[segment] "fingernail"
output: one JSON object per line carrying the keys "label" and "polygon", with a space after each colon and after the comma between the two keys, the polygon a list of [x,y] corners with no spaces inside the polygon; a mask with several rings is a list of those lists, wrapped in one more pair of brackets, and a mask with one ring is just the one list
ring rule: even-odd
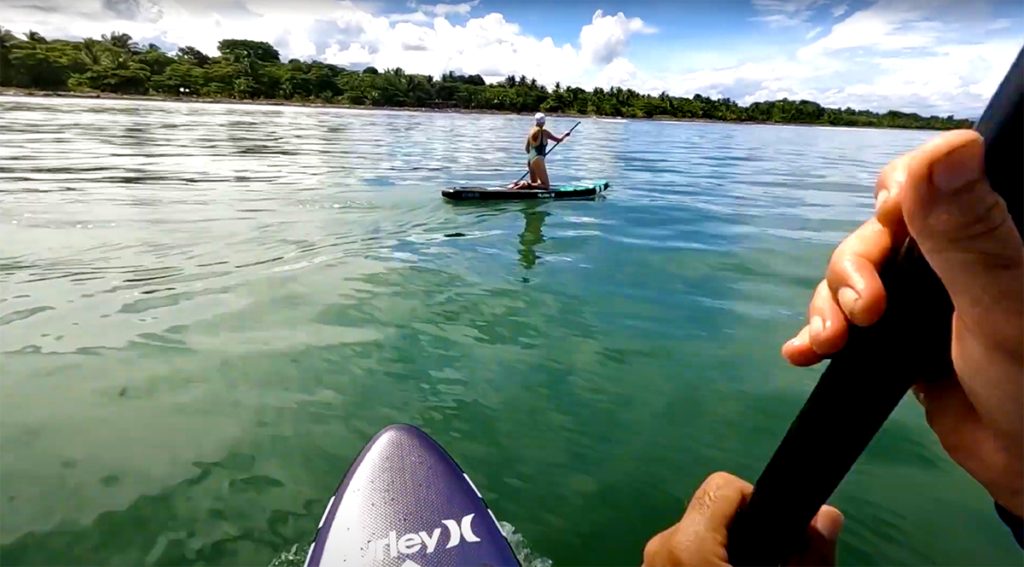
{"label": "fingernail", "polygon": [[881,190],[876,197],[875,210],[878,211],[889,196],[888,190]]}
{"label": "fingernail", "polygon": [[820,336],[823,332],[824,328],[824,324],[822,319],[818,316],[814,316],[811,320],[810,327],[810,332],[812,337],[820,338]]}
{"label": "fingernail", "polygon": [[815,524],[821,535],[830,541],[836,541],[840,534],[845,523],[845,517],[837,509],[835,515],[827,519],[820,519],[816,518]]}
{"label": "fingernail", "polygon": [[984,164],[982,154],[972,145],[966,145],[949,153],[933,166],[932,173],[932,181],[938,190],[944,192],[951,192],[971,182],[979,179],[983,176]]}
{"label": "fingernail", "polygon": [[859,300],[859,296],[852,288],[846,287],[842,287],[837,294],[840,306],[847,316],[851,317],[856,311]]}

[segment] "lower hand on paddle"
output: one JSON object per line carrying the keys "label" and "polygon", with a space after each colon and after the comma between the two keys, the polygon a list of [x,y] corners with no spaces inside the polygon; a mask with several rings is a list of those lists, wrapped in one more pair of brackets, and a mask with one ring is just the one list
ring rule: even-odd
{"label": "lower hand on paddle", "polygon": [[[720,567],[729,565],[727,551],[728,529],[737,511],[752,497],[753,485],[728,473],[719,472],[708,477],[696,492],[680,522],[651,539],[644,550],[643,567]],[[842,513],[828,505],[822,507],[807,530],[803,547],[787,565],[834,565],[837,538],[844,521]]]}
{"label": "lower hand on paddle", "polygon": [[[1003,200],[991,189],[984,175],[983,140],[973,131],[947,132],[885,166],[876,184],[876,214],[837,247],[809,305],[809,324],[782,348],[783,357],[796,366],[811,366],[838,352],[846,342],[849,325],[868,326],[879,320],[886,307],[886,295],[878,273],[885,260],[908,236],[912,236],[949,293],[955,308],[951,346],[954,374],[929,378],[914,389],[928,422],[949,456],[986,488],[995,501],[1018,517],[1024,515],[1024,245]],[[706,480],[678,524],[650,541],[645,552],[645,565],[726,565],[727,529],[736,512],[751,494],[750,484],[720,472]],[[842,526],[841,514],[825,505],[809,528],[806,550],[793,561],[808,557],[820,564]]]}

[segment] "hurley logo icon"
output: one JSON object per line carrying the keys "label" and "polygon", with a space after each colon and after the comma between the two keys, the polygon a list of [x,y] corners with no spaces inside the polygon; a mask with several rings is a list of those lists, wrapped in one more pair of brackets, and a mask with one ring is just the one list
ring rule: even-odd
{"label": "hurley logo icon", "polygon": [[[428,554],[433,553],[437,546],[439,537],[442,530],[439,526],[429,533],[422,531],[408,533],[399,537],[395,531],[391,531],[388,537],[369,542],[368,549],[379,561],[385,557],[385,549],[386,547],[391,558],[396,558],[399,554],[406,555],[416,553],[422,549]],[[481,541],[472,531],[472,520],[475,514],[470,514],[463,517],[460,522],[449,519],[442,520],[442,524],[448,529],[449,537],[445,549],[454,548],[463,540],[472,543]],[[412,567],[408,560],[402,567]]]}

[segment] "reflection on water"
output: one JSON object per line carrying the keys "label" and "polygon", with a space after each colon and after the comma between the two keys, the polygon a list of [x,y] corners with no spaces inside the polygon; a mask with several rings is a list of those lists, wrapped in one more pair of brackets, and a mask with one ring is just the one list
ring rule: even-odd
{"label": "reflection on water", "polygon": [[545,218],[551,214],[544,210],[539,210],[536,205],[531,204],[523,208],[522,213],[525,220],[525,225],[523,230],[519,236],[519,242],[521,246],[519,255],[521,265],[527,270],[532,269],[537,262],[537,257],[536,247],[544,242],[544,237],[542,231]]}
{"label": "reflection on water", "polygon": [[[312,537],[327,499],[355,455],[377,429],[394,422],[414,422],[436,437],[469,473],[498,515],[556,565],[637,565],[646,539],[676,520],[702,478],[717,469],[755,478],[818,375],[784,366],[777,346],[802,324],[806,302],[835,242],[870,214],[872,179],[886,161],[929,138],[929,133],[655,122],[585,120],[548,163],[554,184],[603,177],[613,186],[600,200],[455,205],[440,199],[442,186],[505,183],[521,175],[520,146],[528,118],[279,107],[2,98],[0,107],[0,564],[263,565]],[[913,404],[904,404],[839,489],[833,501],[848,517],[840,558],[851,564],[1018,564],[1020,556],[982,491],[947,461]],[[453,144],[450,131],[473,132],[471,147]]]}

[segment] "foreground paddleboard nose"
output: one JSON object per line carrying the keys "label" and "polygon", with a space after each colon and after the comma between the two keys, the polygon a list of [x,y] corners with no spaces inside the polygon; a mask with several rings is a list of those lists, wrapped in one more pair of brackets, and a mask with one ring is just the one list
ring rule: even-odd
{"label": "foreground paddleboard nose", "polygon": [[491,512],[468,477],[441,446],[420,429],[410,425],[391,425],[382,430],[367,444],[349,469],[323,515],[315,540],[306,561],[308,567],[373,566],[406,567],[445,567],[466,566],[519,567],[519,562]]}

